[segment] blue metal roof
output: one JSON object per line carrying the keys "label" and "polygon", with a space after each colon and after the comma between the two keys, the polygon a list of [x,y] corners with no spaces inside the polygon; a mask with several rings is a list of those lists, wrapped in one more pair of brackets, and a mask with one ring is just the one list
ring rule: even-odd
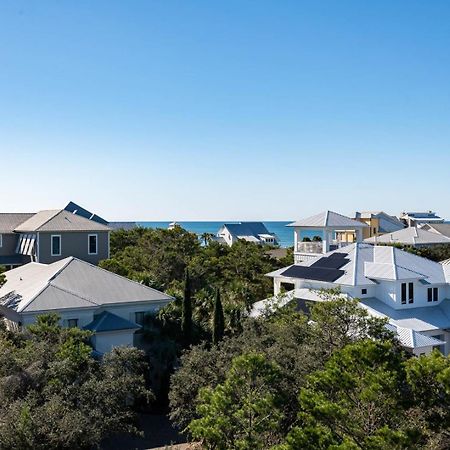
{"label": "blue metal roof", "polygon": [[96,332],[103,332],[125,330],[139,329],[141,326],[135,323],[118,316],[108,311],[104,311],[95,317],[93,321],[84,327],[85,330]]}
{"label": "blue metal roof", "polygon": [[243,222],[234,224],[226,223],[223,225],[233,234],[237,236],[253,236],[257,237],[261,234],[271,234],[267,229],[263,223],[259,222]]}

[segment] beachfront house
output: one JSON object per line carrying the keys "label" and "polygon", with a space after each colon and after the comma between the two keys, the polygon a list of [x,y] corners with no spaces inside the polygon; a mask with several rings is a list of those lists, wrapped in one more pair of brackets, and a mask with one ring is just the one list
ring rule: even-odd
{"label": "beachfront house", "polygon": [[402,229],[392,233],[388,233],[378,236],[376,236],[366,239],[365,242],[375,244],[389,244],[387,245],[397,244],[406,245],[418,248],[421,247],[432,247],[438,245],[450,245],[450,238],[443,235],[444,234],[429,231],[423,228],[414,226]]}
{"label": "beachfront house", "polygon": [[369,226],[363,229],[363,240],[374,236],[379,236],[383,234],[395,232],[404,228],[405,224],[396,217],[388,214],[382,211],[364,211],[362,212],[356,212],[355,219],[367,224]]}
{"label": "beachfront house", "polygon": [[270,245],[274,246],[278,245],[278,239],[274,233],[270,233],[262,222],[241,222],[237,223],[227,223],[223,225],[217,233],[216,240],[231,246],[240,239],[245,241],[263,245]]}
{"label": "beachfront house", "polygon": [[109,258],[109,243],[110,227],[98,221],[64,209],[59,210],[46,210],[35,213],[0,213],[0,264],[9,269],[31,262],[54,263],[71,255],[97,265],[100,260]]}
{"label": "beachfront house", "polygon": [[429,211],[421,212],[402,212],[399,217],[400,220],[405,223],[406,226],[410,227],[415,226],[419,226],[423,224],[442,223],[446,221],[435,213],[437,212]]}
{"label": "beachfront house", "polygon": [[361,242],[363,239],[363,230],[369,227],[367,224],[332,211],[326,211],[307,218],[299,220],[288,225],[294,229],[294,261],[299,262],[313,259],[332,250],[344,247],[354,242]]}
{"label": "beachfront house", "polygon": [[79,327],[93,332],[92,343],[94,349],[99,353],[104,353],[116,346],[139,346],[141,334],[136,332],[141,329],[146,315],[153,314],[173,300],[170,296],[156,290],[100,268],[94,265],[73,257],[69,257],[49,264],[33,262],[6,272],[6,282],[0,289],[0,312],[10,329],[18,329],[34,323],[38,315],[49,313],[58,313],[61,325],[67,327]]}
{"label": "beachfront house", "polygon": [[320,294],[321,289],[339,288],[344,297],[358,299],[361,306],[374,316],[388,318],[390,329],[396,332],[401,343],[414,354],[427,353],[436,347],[446,355],[450,354],[450,265],[429,260],[391,246],[376,246],[365,243],[355,243],[342,248],[336,249],[318,257],[280,269],[268,274],[274,281],[274,299],[263,300],[254,305],[252,315],[257,316],[274,302],[280,307],[290,301],[296,301],[298,308],[307,311],[309,302],[324,301]]}

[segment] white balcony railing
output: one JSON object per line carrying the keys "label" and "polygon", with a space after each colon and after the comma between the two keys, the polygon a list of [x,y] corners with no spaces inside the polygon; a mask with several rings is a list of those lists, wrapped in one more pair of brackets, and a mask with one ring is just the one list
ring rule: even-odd
{"label": "white balcony railing", "polygon": [[[324,253],[324,242],[320,241],[316,242],[298,242],[297,245],[296,252],[308,254],[320,254]],[[329,245],[328,251],[335,250],[352,244],[352,242],[348,242],[333,240]]]}
{"label": "white balcony railing", "polygon": [[312,253],[319,254],[323,253],[323,242],[318,241],[320,242],[298,242],[296,251],[302,253]]}

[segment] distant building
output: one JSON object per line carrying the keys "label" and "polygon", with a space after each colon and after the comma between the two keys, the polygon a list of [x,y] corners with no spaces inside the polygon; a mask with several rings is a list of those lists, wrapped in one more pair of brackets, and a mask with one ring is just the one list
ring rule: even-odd
{"label": "distant building", "polygon": [[230,246],[239,240],[243,240],[249,242],[266,245],[278,245],[278,239],[274,233],[270,233],[262,222],[242,222],[238,223],[226,223],[221,227],[216,236],[216,241],[224,243]]}
{"label": "distant building", "polygon": [[95,332],[92,341],[93,349],[100,353],[109,351],[116,346],[139,346],[139,334],[135,334],[142,326],[146,314],[153,314],[174,299],[163,293],[105,270],[73,257],[69,257],[50,264],[42,264],[33,262],[6,272],[6,282],[0,289],[0,312],[10,329],[17,329],[34,323],[39,315],[47,313],[58,313],[61,325],[67,327],[77,327]]}
{"label": "distant building", "polygon": [[363,229],[363,240],[374,236],[379,236],[383,234],[397,231],[404,228],[405,224],[396,217],[388,214],[382,211],[365,211],[363,212],[356,212],[355,219],[368,225],[368,227]]}
{"label": "distant building", "polygon": [[375,244],[396,244],[409,245],[415,247],[429,247],[437,245],[450,244],[450,238],[447,237],[439,233],[429,231],[419,227],[413,226],[391,233],[387,233],[380,236],[375,236],[367,239],[363,242]]}
{"label": "distant building", "polygon": [[71,255],[97,265],[100,260],[109,258],[109,238],[110,228],[102,223],[62,209],[63,210],[46,210],[35,213],[0,213],[0,264],[10,269],[24,264],[28,262],[53,263]]}
{"label": "distant building", "polygon": [[[294,262],[298,262],[314,258],[329,251],[346,246],[354,242],[361,242],[363,239],[363,230],[369,226],[362,222],[337,213],[332,211],[325,211],[316,215],[292,223],[286,226],[294,227]],[[315,241],[311,241],[310,234],[317,231],[319,239]]]}
{"label": "distant building", "polygon": [[443,223],[445,220],[437,215],[435,212],[429,211],[424,212],[402,212],[399,217],[400,220],[405,223],[406,226],[410,227],[428,223],[428,224],[435,223]]}

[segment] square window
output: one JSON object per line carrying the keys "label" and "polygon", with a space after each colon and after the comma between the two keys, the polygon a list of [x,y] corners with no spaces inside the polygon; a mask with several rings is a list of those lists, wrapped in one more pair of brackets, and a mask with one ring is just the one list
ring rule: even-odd
{"label": "square window", "polygon": [[88,254],[91,255],[96,255],[98,252],[98,242],[97,235],[95,234],[88,236]]}
{"label": "square window", "polygon": [[142,325],[144,324],[144,320],[145,314],[144,312],[136,312],[135,315],[135,322],[140,325]]}
{"label": "square window", "polygon": [[52,235],[51,238],[51,255],[54,256],[60,256],[61,254],[61,236],[59,235]]}
{"label": "square window", "polygon": [[365,288],[363,288],[361,292],[363,294],[361,295],[366,295],[367,293],[367,289]]}
{"label": "square window", "polygon": [[67,323],[69,328],[73,328],[78,326],[78,319],[74,318],[76,319],[68,319]]}

